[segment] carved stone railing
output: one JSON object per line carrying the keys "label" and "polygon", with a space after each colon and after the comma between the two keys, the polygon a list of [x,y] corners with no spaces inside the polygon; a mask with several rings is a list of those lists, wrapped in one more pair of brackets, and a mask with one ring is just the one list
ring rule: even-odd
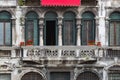
{"label": "carved stone railing", "polygon": [[35,47],[31,46],[33,47],[22,47],[23,49],[23,57],[24,61],[26,59],[32,60],[48,58],[49,59],[55,59],[55,60],[63,58],[61,59],[74,59],[74,60],[82,58],[80,59],[95,59],[97,56],[95,52],[96,49],[97,51],[97,47],[95,46],[91,47],[87,46],[41,46],[37,47],[33,46]]}
{"label": "carved stone railing", "polygon": [[17,0],[0,0],[0,6],[16,6],[17,4]]}
{"label": "carved stone railing", "polygon": [[116,57],[120,58],[120,47],[106,47],[90,46],[29,46],[31,47],[25,46],[20,47],[18,46],[14,46],[10,47],[0,47],[0,57],[15,57],[13,58],[18,57],[18,58],[20,57],[22,58],[31,60],[32,59],[39,59],[37,60],[46,58],[51,59],[49,58],[54,59],[62,59],[60,58],[65,59],[89,59],[104,58],[109,59],[107,58],[112,58]]}
{"label": "carved stone railing", "polygon": [[116,58],[114,57],[120,58],[120,47],[106,47],[108,48],[104,48],[104,54],[106,54],[102,57],[109,58]]}

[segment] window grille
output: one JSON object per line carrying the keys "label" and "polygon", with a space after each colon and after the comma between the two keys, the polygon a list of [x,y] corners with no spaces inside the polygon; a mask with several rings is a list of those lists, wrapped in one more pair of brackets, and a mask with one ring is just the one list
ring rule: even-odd
{"label": "window grille", "polygon": [[42,76],[38,73],[34,72],[31,72],[27,73],[23,76],[21,80],[43,80]]}
{"label": "window grille", "polygon": [[89,71],[87,71],[82,73],[78,76],[77,80],[100,80],[98,76],[94,73]]}

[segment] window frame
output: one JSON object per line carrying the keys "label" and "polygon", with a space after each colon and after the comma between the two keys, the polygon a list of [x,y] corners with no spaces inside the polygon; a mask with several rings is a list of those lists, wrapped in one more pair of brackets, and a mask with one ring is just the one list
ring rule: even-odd
{"label": "window frame", "polygon": [[[109,46],[120,46],[120,44],[119,45],[114,44],[114,45],[110,45],[110,37],[112,37],[110,36],[110,28],[111,27],[110,24],[111,24],[111,22],[117,23],[120,22],[120,20],[117,19],[112,19],[109,21],[109,30],[108,30],[109,32],[108,32],[109,38],[108,38],[109,40],[108,40]],[[117,34],[115,31],[114,33],[116,33]],[[113,36],[115,38],[115,36]],[[119,34],[119,33],[118,34]],[[115,42],[115,41],[114,41]]]}
{"label": "window frame", "polygon": [[[76,14],[74,12],[70,11],[66,12],[65,12],[63,16],[63,20],[62,24],[63,22],[62,31],[62,45],[66,45],[64,46],[71,45],[76,45],[77,43],[76,44],[77,40],[77,33],[76,20]],[[72,34],[73,41],[72,44],[65,44],[66,41],[64,40],[65,34],[64,36],[65,30],[65,24],[64,26],[65,21],[72,21],[73,25],[72,23],[73,33],[72,32],[73,36]]]}
{"label": "window frame", "polygon": [[[1,46],[12,46],[12,26],[11,19],[0,19],[0,23],[1,23],[5,24],[3,26],[4,33],[3,31],[3,45],[0,45]],[[7,28],[6,23],[10,23],[10,44],[6,44],[5,41],[6,41],[5,37],[6,33],[6,26]]]}
{"label": "window frame", "polygon": [[[34,46],[36,45],[36,46],[40,44],[40,42],[39,42],[39,24],[38,24],[38,21],[39,21],[37,17],[39,16],[37,14],[36,12],[33,11],[28,12],[28,14],[26,15],[26,19],[25,19],[25,45],[29,45],[27,42],[29,41],[28,41],[26,36],[28,36],[28,33],[27,32],[29,32],[27,28],[30,27],[27,25],[29,21],[32,21],[33,22],[33,28],[34,29],[32,33],[33,33],[32,44],[30,44],[30,45],[34,45]],[[37,34],[36,39],[37,39],[37,41],[35,41],[35,36],[34,35]],[[31,16],[31,14],[34,14],[35,16]],[[37,29],[35,29],[36,27]],[[35,31],[37,31],[36,33]],[[36,20],[36,23],[35,23]],[[35,25],[36,25],[36,26]],[[36,42],[36,43],[35,42]]]}

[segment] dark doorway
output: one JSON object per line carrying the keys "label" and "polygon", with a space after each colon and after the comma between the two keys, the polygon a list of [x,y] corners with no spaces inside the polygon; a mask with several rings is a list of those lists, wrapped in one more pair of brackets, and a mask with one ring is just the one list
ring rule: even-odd
{"label": "dark doorway", "polygon": [[51,21],[46,21],[46,45],[56,45],[56,21],[54,20],[49,20]]}

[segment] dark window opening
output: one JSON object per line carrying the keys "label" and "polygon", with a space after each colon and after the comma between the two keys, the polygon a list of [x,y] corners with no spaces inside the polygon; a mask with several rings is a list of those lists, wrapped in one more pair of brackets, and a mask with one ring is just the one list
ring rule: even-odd
{"label": "dark window opening", "polygon": [[46,21],[46,45],[56,45],[56,21],[54,20],[50,21]]}
{"label": "dark window opening", "polygon": [[88,6],[86,5],[92,6],[96,6],[98,2],[96,1],[98,0],[81,0],[81,5]]}
{"label": "dark window opening", "polygon": [[50,80],[70,80],[70,72],[51,72],[50,75]]}

